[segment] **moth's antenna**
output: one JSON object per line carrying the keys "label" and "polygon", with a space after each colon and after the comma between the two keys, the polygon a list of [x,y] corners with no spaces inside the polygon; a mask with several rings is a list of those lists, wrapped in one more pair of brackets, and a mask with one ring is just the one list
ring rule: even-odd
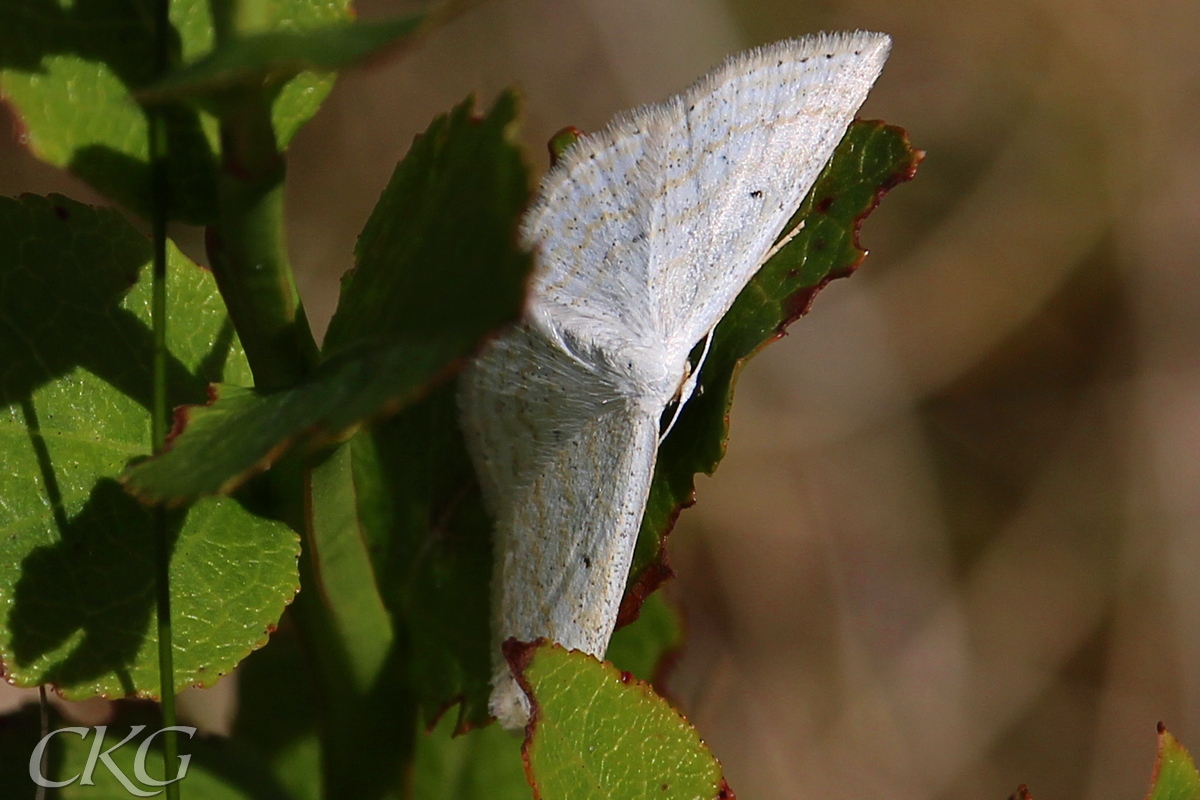
{"label": "moth's antenna", "polygon": [[764,264],[784,247],[804,228],[805,220],[801,220],[794,228],[785,235],[774,245],[771,248],[763,258],[760,265]]}
{"label": "moth's antenna", "polygon": [[710,330],[705,338],[705,345],[695,367],[691,369],[680,388],[678,401],[672,418],[666,429],[660,436],[658,441],[660,445],[665,439],[678,419],[684,405],[693,395],[697,387],[699,374],[710,350],[713,338],[714,330]]}

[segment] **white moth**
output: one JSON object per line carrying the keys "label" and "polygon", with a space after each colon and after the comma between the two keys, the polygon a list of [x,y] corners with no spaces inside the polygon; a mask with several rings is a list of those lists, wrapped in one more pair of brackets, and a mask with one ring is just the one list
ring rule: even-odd
{"label": "white moth", "polygon": [[462,426],[495,528],[492,712],[507,729],[526,724],[530,706],[501,655],[501,644],[510,637],[526,642],[542,636],[602,659],[614,627],[653,474],[664,410],[671,401],[687,402],[696,384],[689,354],[714,328],[767,257],[777,236],[808,193],[882,69],[892,42],[885,34],[860,32],[791,39],[731,57],[680,95],[618,116],[602,131],[579,138],[550,170],[523,221],[522,237],[538,258],[523,323],[492,342],[462,376],[459,393]]}

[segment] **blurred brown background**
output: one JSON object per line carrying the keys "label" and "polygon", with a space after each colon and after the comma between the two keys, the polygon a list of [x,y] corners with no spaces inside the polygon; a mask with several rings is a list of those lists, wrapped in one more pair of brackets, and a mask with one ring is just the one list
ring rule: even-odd
{"label": "blurred brown background", "polygon": [[[395,164],[430,118],[474,91],[487,103],[504,86],[519,84],[526,100],[525,137],[532,162],[545,169],[544,140],[565,124],[597,129],[616,111],[677,91],[731,51],[812,31],[861,28],[887,31],[895,40],[892,58],[861,114],[902,125],[928,156],[915,181],[895,190],[862,230],[871,255],[855,278],[831,285],[785,339],[758,357],[740,382],[728,458],[672,534],[673,594],[686,609],[691,641],[671,686],[724,765],[731,784],[742,798],[1004,798],[1025,781],[1037,798],[1140,799],[1148,786],[1158,719],[1200,753],[1200,180],[1200,5],[1182,0],[1020,0],[1008,3],[752,0],[494,0],[454,21],[415,50],[344,76],[320,115],[298,135],[290,156],[290,238],[309,315],[323,328],[359,230]],[[0,190],[92,194],[6,145],[0,155]],[[363,19],[397,13],[405,5],[373,0],[359,3]],[[229,702],[207,712],[218,726]]]}

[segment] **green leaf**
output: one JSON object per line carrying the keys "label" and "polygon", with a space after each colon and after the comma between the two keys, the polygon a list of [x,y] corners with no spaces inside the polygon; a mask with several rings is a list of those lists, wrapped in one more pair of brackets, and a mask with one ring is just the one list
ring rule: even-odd
{"label": "green leaf", "polygon": [[541,800],[621,800],[648,797],[685,800],[731,797],[719,765],[693,728],[669,704],[643,683],[583,653],[544,642],[537,646],[517,645],[506,652],[519,681],[532,700],[533,712],[524,747],[530,781]]}
{"label": "green leaf", "polygon": [[604,657],[619,669],[630,673],[639,680],[650,683],[661,690],[660,682],[683,646],[684,640],[684,630],[677,614],[662,593],[655,593],[649,597],[641,607],[638,618],[615,632]]}
{"label": "green leaf", "polygon": [[310,471],[311,531],[308,537],[315,579],[329,612],[338,646],[346,655],[354,689],[365,694],[375,683],[393,645],[393,628],[377,587],[369,553],[359,525],[350,446],[341,446]]}
{"label": "green leaf", "polygon": [[902,129],[872,121],[854,121],[829,163],[787,227],[785,235],[803,221],[803,228],[760,269],[716,328],[709,353],[701,369],[698,388],[660,448],[650,495],[639,533],[635,555],[618,625],[632,620],[643,600],[672,573],[662,557],[665,539],[680,511],[694,502],[694,475],[699,472],[712,475],[724,454],[730,409],[737,378],[748,359],[769,343],[781,337],[786,327],[806,312],[816,293],[830,280],[850,274],[866,255],[856,240],[859,226],[889,189],[911,178],[924,153],[913,149]]}
{"label": "green leaf", "polygon": [[453,720],[446,716],[433,731],[419,733],[412,767],[412,800],[532,800],[533,795],[526,779],[521,750],[521,739],[496,725],[492,725],[455,736]]}
{"label": "green leaf", "polygon": [[[147,120],[132,94],[156,80],[153,17],[139,0],[96,0],[64,4],[54,0],[0,3],[0,93],[9,100],[24,127],[22,139],[39,159],[68,169],[93,187],[144,217],[152,215]],[[166,106],[172,219],[205,225],[215,218],[218,143],[216,121],[179,102]],[[298,76],[279,91],[272,108],[277,140],[281,150],[303,123],[313,115],[332,86],[332,76],[309,73]],[[175,59],[197,60],[214,47],[209,0],[172,0],[171,20],[178,37]],[[269,28],[301,30],[349,20],[349,0],[279,0],[270,4]]]}
{"label": "green leaf", "polygon": [[517,97],[505,91],[483,119],[473,116],[473,98],[435,119],[396,168],[356,245],[356,265],[343,279],[340,301],[324,338],[326,354],[338,354],[381,341],[434,338],[446,364],[470,355],[484,335],[518,318],[525,300],[525,282],[533,263],[529,255],[516,249],[517,225],[529,197],[529,177],[516,138]]}
{"label": "green leaf", "polygon": [[268,395],[223,388],[212,405],[188,410],[167,454],[132,468],[124,479],[132,491],[149,500],[176,502],[232,489],[298,441],[310,447],[345,438],[365,421],[393,412],[425,395],[431,387],[453,374],[490,331],[517,318],[522,307],[530,257],[515,248],[517,218],[528,197],[526,173],[512,135],[517,100],[505,93],[484,119],[472,118],[470,101],[435,119],[396,170],[359,239],[356,268],[344,279],[341,302],[327,333],[323,361],[308,380],[293,389]]}
{"label": "green leaf", "polygon": [[[154,538],[149,512],[121,490],[115,479],[127,462],[149,450],[152,372],[149,280],[141,279],[151,256],[150,244],[115,211],[90,207],[59,196],[0,200],[0,446],[0,610],[0,653],[10,681],[22,686],[54,682],[65,697],[155,695],[159,686],[154,615]],[[297,537],[281,524],[253,516],[232,500],[213,500],[170,517],[176,687],[212,684],[265,639],[297,587]],[[172,248],[169,253],[168,401],[173,404],[198,401],[208,380],[248,378],[248,369],[210,276]]]}
{"label": "green leaf", "polygon": [[[179,732],[180,752],[191,756],[180,785],[183,796],[216,800],[288,800],[289,795],[254,762],[227,740],[214,737],[188,737],[186,733]],[[43,775],[51,780],[64,781],[78,778],[49,797],[97,800],[127,800],[134,796],[111,768],[98,758],[91,775],[92,785],[83,785],[83,778],[98,729],[62,730],[69,727],[79,727],[52,714],[51,730],[61,730],[50,739],[48,767]],[[0,718],[0,796],[7,798],[33,797],[36,787],[29,775],[29,760],[41,736],[37,707],[31,706]],[[102,752],[113,747],[110,757],[116,769],[136,791],[160,793],[161,788],[141,782],[137,772],[138,747],[163,726],[155,708],[141,704],[124,704],[119,710],[119,719],[104,726]],[[153,738],[142,763],[148,776],[157,781],[163,779],[162,737]],[[123,745],[115,747],[132,732],[131,725],[144,725],[144,729]]]}
{"label": "green leaf", "polygon": [[458,425],[453,385],[449,385],[352,440],[361,524],[375,554],[380,588],[409,649],[408,676],[425,720],[431,722],[455,702],[462,700],[456,730],[487,723],[491,670],[489,596],[492,567],[490,527]]}
{"label": "green leaf", "polygon": [[298,441],[311,448],[337,441],[351,434],[368,416],[386,413],[388,404],[404,405],[421,391],[421,379],[437,373],[436,353],[423,342],[410,341],[364,351],[351,358],[335,359],[320,365],[305,382],[291,390],[268,394],[229,384],[212,386],[209,405],[190,406],[177,410],[175,430],[164,455],[134,464],[121,478],[130,492],[148,502],[165,502],[175,505],[206,495],[227,494],[267,467]]}
{"label": "green leaf", "polygon": [[282,83],[305,71],[324,72],[334,71],[365,58],[398,39],[413,34],[424,20],[424,14],[383,22],[342,24],[302,31],[275,31],[239,37],[210,52],[199,60],[177,69],[137,93],[146,102],[212,96],[239,85],[274,85]]}
{"label": "green leaf", "polygon": [[1151,782],[1151,787],[1147,800],[1200,800],[1200,778],[1192,758],[1186,749],[1160,723],[1158,729],[1158,752]]}

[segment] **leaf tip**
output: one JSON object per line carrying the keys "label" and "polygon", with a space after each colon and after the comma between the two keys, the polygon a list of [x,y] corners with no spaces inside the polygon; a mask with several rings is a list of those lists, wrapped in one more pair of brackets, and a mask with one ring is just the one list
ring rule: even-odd
{"label": "leaf tip", "polygon": [[550,169],[554,168],[569,148],[580,138],[585,135],[582,130],[574,126],[567,126],[555,133],[547,142],[550,160]]}
{"label": "leaf tip", "polygon": [[1010,796],[1009,800],[1033,800],[1026,784],[1020,784],[1014,794]]}

